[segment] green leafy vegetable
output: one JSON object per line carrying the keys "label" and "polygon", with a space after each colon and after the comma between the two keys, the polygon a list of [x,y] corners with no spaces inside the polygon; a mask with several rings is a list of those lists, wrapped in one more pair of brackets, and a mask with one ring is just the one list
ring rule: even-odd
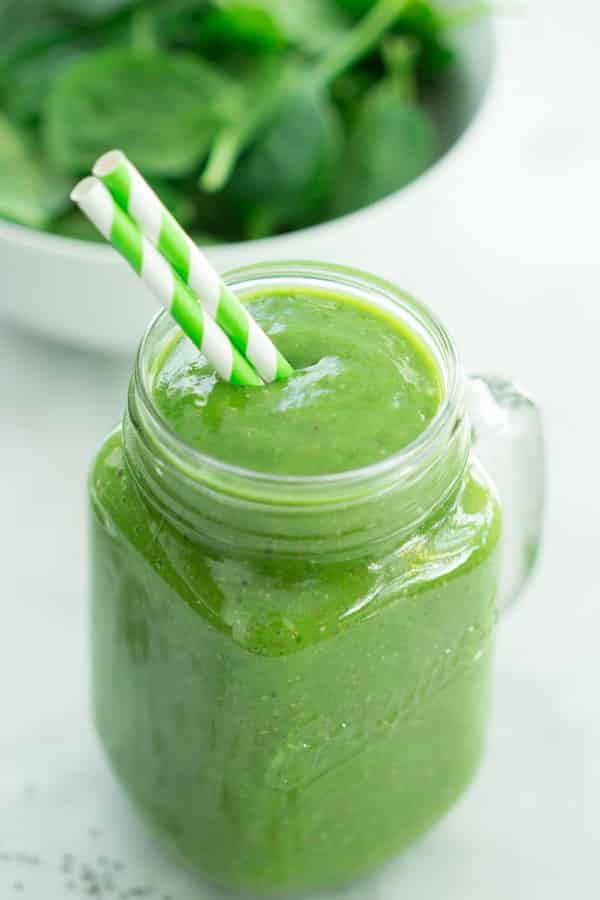
{"label": "green leafy vegetable", "polygon": [[[432,5],[428,0],[410,0],[399,17],[395,30],[399,34],[418,38],[421,46],[419,57],[416,64],[419,76],[424,80],[431,81],[437,80],[454,60],[454,54],[447,42],[447,33],[450,28],[460,27],[491,13],[493,7],[488,2],[469,2],[464,5],[448,9]],[[337,0],[338,5],[354,16],[364,15],[376,5],[376,0]]]}
{"label": "green leafy vegetable", "polygon": [[424,0],[412,0],[403,17],[400,27],[402,33],[418,39],[421,49],[420,54],[416,62],[418,72],[421,77],[429,81],[435,81],[445,69],[453,62],[454,53],[447,45],[445,38],[446,27],[444,15]]}
{"label": "green leafy vegetable", "polygon": [[265,66],[259,67],[249,80],[244,91],[238,96],[239,107],[235,116],[219,130],[212,145],[208,160],[200,180],[201,187],[209,192],[220,190],[230,179],[241,154],[272,121],[285,106],[291,93],[299,83],[298,66],[283,67],[268,62]]}
{"label": "green leafy vegetable", "polygon": [[443,81],[455,58],[447,43],[447,32],[489,11],[488,3],[476,0],[463,7],[421,0],[59,0],[0,0],[0,217],[74,237],[91,240],[94,233],[69,206],[68,189],[107,148],[120,147],[134,160],[184,227],[210,241],[259,237],[301,227],[373,202],[407,184],[435,160],[438,150],[436,129],[427,108],[425,86]]}
{"label": "green leafy vegetable", "polygon": [[371,9],[375,4],[376,0],[337,0],[338,6],[347,11],[355,15],[363,15]]}
{"label": "green leafy vegetable", "polygon": [[406,101],[393,83],[385,82],[373,89],[364,102],[359,114],[349,151],[349,170],[346,183],[341,189],[335,209],[337,213],[351,212],[383,198],[405,186],[424,172],[435,160],[437,147],[435,131],[430,116],[416,105]]}
{"label": "green leafy vegetable", "polygon": [[57,0],[57,6],[66,13],[70,13],[85,19],[93,19],[105,17],[115,13],[129,8],[135,4],[136,0]]}
{"label": "green leafy vegetable", "polygon": [[[257,100],[239,113],[234,127],[228,126],[216,137],[201,183],[206,190],[221,189],[230,177],[240,156],[261,129],[278,129],[277,118],[289,119],[288,110],[303,95],[323,93],[336,78],[364,56],[383,37],[396,20],[399,8],[405,4],[406,0],[380,0],[372,14],[334,45],[331,51],[323,55],[317,66],[306,67],[292,66],[274,86],[267,84],[263,92],[259,91]],[[284,124],[283,131],[288,130]]]}
{"label": "green leafy vegetable", "polygon": [[71,65],[56,81],[48,99],[45,126],[46,147],[51,161],[65,171],[84,172],[107,147],[119,146],[148,174],[174,177],[187,174],[203,158],[221,120],[228,102],[227,95],[231,89],[223,77],[207,63],[187,55],[158,53],[141,54],[125,49],[100,51]]}
{"label": "green leafy vegetable", "polygon": [[397,39],[386,44],[385,56],[389,71],[388,76],[369,91],[359,107],[350,138],[347,164],[334,205],[335,213],[346,213],[360,208],[390,195],[418,177],[434,162],[437,150],[436,131],[430,116],[417,102],[414,74],[414,64],[418,54],[417,44],[401,39]]}
{"label": "green leafy vegetable", "polygon": [[332,181],[341,156],[342,137],[338,113],[324,94],[313,89],[292,93],[283,109],[240,162],[231,179],[228,192],[242,211],[246,224],[246,236],[251,237],[262,237],[284,227],[296,227],[312,221],[329,197]]}
{"label": "green leafy vegetable", "polygon": [[215,8],[208,9],[198,25],[198,46],[205,51],[213,54],[218,53],[224,49],[279,50],[285,47],[288,39],[276,20],[266,9],[241,2],[229,4],[225,9]]}
{"label": "green leafy vegetable", "polygon": [[7,62],[36,46],[50,42],[58,35],[63,35],[65,28],[65,23],[60,19],[52,5],[45,0],[4,0],[0,6],[0,62]]}
{"label": "green leafy vegetable", "polygon": [[8,67],[3,80],[2,98],[5,110],[9,116],[22,125],[37,121],[51,86],[60,73],[69,66],[74,59],[85,53],[86,47],[81,43],[76,43],[65,33],[61,41],[56,40],[31,52]]}
{"label": "green leafy vegetable", "polygon": [[189,185],[183,185],[158,179],[147,179],[161,200],[184,228],[192,225],[195,219],[196,211],[196,205],[194,196]]}
{"label": "green leafy vegetable", "polygon": [[[192,230],[196,234],[210,234],[226,241],[236,241],[242,239],[244,228],[241,212],[230,198],[223,192],[219,194],[207,193],[201,189],[197,189],[196,198],[196,215]],[[213,237],[213,244],[217,238]]]}
{"label": "green leafy vegetable", "polygon": [[226,11],[242,7],[256,12],[261,11],[268,14],[278,27],[287,37],[290,43],[310,52],[316,53],[324,51],[344,34],[348,27],[348,22],[345,16],[341,14],[334,0],[260,0],[221,0],[219,5]]}
{"label": "green leafy vegetable", "polygon": [[23,136],[4,118],[0,116],[0,216],[16,222],[36,228],[44,228],[67,204],[68,183],[63,179],[51,173],[34,155]]}

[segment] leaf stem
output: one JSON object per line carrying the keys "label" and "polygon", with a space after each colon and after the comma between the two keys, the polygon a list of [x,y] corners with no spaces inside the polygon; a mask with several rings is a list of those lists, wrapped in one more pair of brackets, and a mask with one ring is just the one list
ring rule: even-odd
{"label": "leaf stem", "polygon": [[380,0],[346,36],[336,43],[332,49],[317,66],[312,77],[320,87],[326,87],[337,77],[372,50],[384,36],[410,4],[410,0]]}
{"label": "leaf stem", "polygon": [[290,88],[312,89],[323,90],[337,77],[372,50],[382,39],[410,4],[412,0],[379,0],[349,33],[335,43],[333,47],[316,65],[312,72],[302,67],[291,79],[283,79],[278,91],[265,102],[248,111],[239,125],[226,127],[217,137],[212,146],[206,166],[200,178],[200,184],[205,190],[218,191],[228,182],[239,156],[267,121],[278,112],[284,102]]}
{"label": "leaf stem", "polygon": [[241,143],[243,139],[242,130],[238,127],[233,126],[224,128],[216,137],[211,147],[208,160],[200,178],[200,186],[208,192],[215,192],[219,190],[226,184],[235,165]]}
{"label": "leaf stem", "polygon": [[416,74],[415,70],[419,49],[418,41],[409,37],[390,35],[383,41],[382,53],[385,66],[389,76],[394,82],[398,91],[402,94],[405,100],[412,103],[416,101],[417,93]]}
{"label": "leaf stem", "polygon": [[[222,189],[229,180],[239,157],[260,130],[280,109],[295,76],[295,72],[289,71],[280,75],[274,89],[267,89],[262,98],[253,105],[249,104],[235,124],[228,124],[218,133],[210,149],[209,156],[200,178],[200,187],[209,192],[216,192]],[[256,93],[261,97],[261,91],[257,88]]]}

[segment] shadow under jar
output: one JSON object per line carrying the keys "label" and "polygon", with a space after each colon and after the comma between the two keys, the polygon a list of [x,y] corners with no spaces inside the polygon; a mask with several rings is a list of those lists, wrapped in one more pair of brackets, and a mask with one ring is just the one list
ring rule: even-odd
{"label": "shadow under jar", "polygon": [[[448,335],[430,312],[393,286],[360,272],[320,264],[276,263],[231,272],[226,280],[242,298],[289,294],[343,298],[397,321],[427,353],[440,379],[440,407],[420,435],[401,450],[371,465],[330,475],[290,476],[245,470],[202,453],[176,435],[157,407],[153,387],[178,330],[164,313],[155,319],[140,346],[123,423],[100,447],[91,474],[93,684],[97,727],[113,767],[135,804],[185,861],[212,883],[253,894],[286,895],[333,887],[366,874],[425,833],[461,795],[479,764],[485,737],[496,614],[523,585],[536,555],[541,511],[541,435],[537,411],[529,400],[503,381],[465,378]],[[496,489],[472,451],[474,435],[499,463],[500,494],[511,500],[504,512],[506,548],[501,570],[501,514]],[[356,431],[361,429],[361,408],[356,408]]]}

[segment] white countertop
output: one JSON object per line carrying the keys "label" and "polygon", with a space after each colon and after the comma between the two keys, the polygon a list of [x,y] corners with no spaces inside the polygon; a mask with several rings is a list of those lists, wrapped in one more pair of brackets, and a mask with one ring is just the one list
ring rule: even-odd
{"label": "white countertop", "polygon": [[[542,403],[547,433],[549,491],[544,552],[536,577],[521,605],[499,627],[493,719],[487,756],[476,782],[462,802],[428,838],[384,873],[342,895],[353,900],[559,900],[599,897],[600,877],[593,854],[600,846],[595,804],[600,803],[600,744],[598,634],[600,627],[600,572],[595,559],[600,547],[599,426],[600,267],[598,245],[600,133],[598,109],[600,9],[589,0],[532,0],[528,15],[503,25],[501,62],[480,133],[480,156],[466,183],[459,185],[452,221],[431,219],[431,263],[418,283],[405,284],[438,310],[458,339],[468,369],[494,371],[518,377]],[[85,476],[94,448],[121,413],[129,362],[76,351],[9,330],[0,330],[0,429],[3,532],[0,549],[0,898],[31,900],[144,897],[150,900],[213,900],[217,895],[180,871],[141,829],[103,759],[90,724],[86,641],[86,549]],[[392,237],[386,274],[403,283],[402,262]],[[349,260],[360,266],[360,248],[349,248]]]}

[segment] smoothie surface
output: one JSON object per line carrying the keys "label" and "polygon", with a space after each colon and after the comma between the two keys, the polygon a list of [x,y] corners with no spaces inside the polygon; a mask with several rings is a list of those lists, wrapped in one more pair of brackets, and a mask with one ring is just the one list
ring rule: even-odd
{"label": "smoothie surface", "polygon": [[252,296],[248,308],[296,370],[288,380],[261,387],[239,387],[222,382],[187,338],[177,338],[165,351],[154,376],[153,399],[161,415],[180,438],[202,452],[225,463],[270,474],[308,476],[333,474],[374,464],[403,449],[420,436],[435,415],[443,398],[440,377],[432,356],[421,340],[399,321],[353,299],[329,294],[284,291]]}

